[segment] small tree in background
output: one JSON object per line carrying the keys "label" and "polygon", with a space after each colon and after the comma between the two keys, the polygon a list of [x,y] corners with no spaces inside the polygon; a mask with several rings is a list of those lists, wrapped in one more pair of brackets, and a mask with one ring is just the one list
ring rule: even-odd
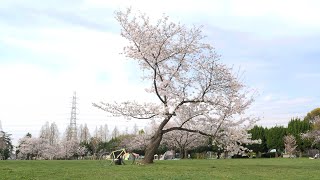
{"label": "small tree in background", "polygon": [[87,124],[84,124],[84,126],[81,125],[79,129],[79,133],[80,143],[87,144],[89,143],[91,136],[89,129],[87,126]]}
{"label": "small tree in background", "polygon": [[308,113],[307,114],[304,119],[306,121],[311,122],[316,118],[314,117],[320,116],[320,108],[316,108],[314,109]]}
{"label": "small tree in background", "polygon": [[295,151],[297,147],[295,137],[292,135],[286,135],[286,137],[285,135],[283,139],[284,143],[286,155],[287,154],[290,156],[288,157],[292,157],[293,153],[295,153]]}
{"label": "small tree in background", "polygon": [[44,139],[48,140],[49,144],[52,145],[58,144],[59,138],[59,131],[57,126],[54,122],[49,125],[49,122],[46,122],[41,128],[39,135],[39,137]]}
{"label": "small tree in background", "polygon": [[164,135],[163,139],[163,143],[167,145],[166,146],[172,149],[176,149],[179,150],[180,154],[180,158],[183,158],[181,159],[187,158],[188,151],[197,147],[205,144],[207,139],[206,138],[206,137],[202,135],[197,133],[193,133],[185,131],[172,131]]}
{"label": "small tree in background", "polygon": [[255,121],[248,121],[249,124],[245,126],[241,126],[229,123],[224,124],[224,125],[219,132],[217,136],[214,140],[214,144],[218,146],[218,148],[224,152],[226,159],[228,156],[241,155],[247,155],[251,150],[247,147],[251,147],[247,145],[257,144],[261,144],[261,139],[253,140],[251,138],[251,134],[248,133],[248,130],[251,129]]}

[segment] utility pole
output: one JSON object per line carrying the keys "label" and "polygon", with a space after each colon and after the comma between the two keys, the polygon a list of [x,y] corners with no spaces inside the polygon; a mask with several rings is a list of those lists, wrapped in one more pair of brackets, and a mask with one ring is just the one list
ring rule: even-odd
{"label": "utility pole", "polygon": [[76,92],[74,91],[73,95],[72,100],[71,115],[69,129],[70,127],[70,141],[71,139],[73,140],[77,140],[77,126],[76,122],[77,118],[76,115],[77,117],[77,101]]}

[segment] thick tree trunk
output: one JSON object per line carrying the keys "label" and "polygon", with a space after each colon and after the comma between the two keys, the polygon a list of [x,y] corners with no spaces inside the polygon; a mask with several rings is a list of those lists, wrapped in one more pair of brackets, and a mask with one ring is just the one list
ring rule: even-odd
{"label": "thick tree trunk", "polygon": [[149,164],[153,163],[154,157],[154,156],[160,145],[160,143],[162,139],[162,135],[161,131],[157,131],[151,139],[151,140],[147,147],[145,152],[145,156],[143,162],[143,163],[148,164]]}
{"label": "thick tree trunk", "polygon": [[180,148],[180,157],[181,159],[185,159],[184,153],[184,149],[182,148]]}
{"label": "thick tree trunk", "polygon": [[186,157],[184,151],[185,151],[184,148],[180,147],[179,149],[180,155],[180,159],[185,159]]}
{"label": "thick tree trunk", "polygon": [[188,156],[188,152],[185,148],[184,153],[184,158],[190,158]]}

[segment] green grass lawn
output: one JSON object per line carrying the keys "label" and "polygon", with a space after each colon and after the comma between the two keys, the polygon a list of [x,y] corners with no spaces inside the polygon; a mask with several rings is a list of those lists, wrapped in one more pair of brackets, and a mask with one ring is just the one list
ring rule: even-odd
{"label": "green grass lawn", "polygon": [[15,161],[0,161],[0,179],[62,179],[198,179],[260,179],[320,179],[320,160],[298,159],[285,159],[279,158],[277,159],[245,159],[199,160],[178,160],[156,161],[151,165],[143,165],[101,166],[98,161],[88,160],[72,160],[67,161],[63,160],[50,161],[42,160],[23,161],[19,160]]}

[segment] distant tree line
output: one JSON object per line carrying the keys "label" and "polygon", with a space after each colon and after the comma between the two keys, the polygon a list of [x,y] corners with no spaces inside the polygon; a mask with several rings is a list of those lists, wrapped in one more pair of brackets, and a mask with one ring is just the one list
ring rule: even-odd
{"label": "distant tree line", "polygon": [[[210,137],[202,136],[196,133],[175,131],[164,136],[163,140],[156,153],[163,154],[169,150],[173,150],[179,153],[181,158],[188,158],[190,153],[194,158],[198,153],[213,152],[221,158],[224,153],[224,157],[231,156],[236,157],[239,155],[255,153],[257,157],[262,157],[270,152],[271,149],[276,149],[277,153],[294,153],[297,155],[304,155],[309,149],[320,149],[320,107],[308,113],[304,119],[294,118],[289,121],[287,127],[281,126],[277,126],[269,128],[255,125],[252,129],[242,129],[241,132],[232,130],[237,138],[232,139],[221,136],[219,141],[213,141]],[[20,159],[96,159],[101,152],[110,151],[121,148],[126,148],[139,154],[144,155],[145,149],[152,133],[157,125],[155,121],[153,121],[143,129],[139,129],[136,124],[130,133],[127,128],[124,132],[120,132],[116,126],[110,133],[107,124],[96,127],[94,132],[90,133],[86,124],[80,125],[77,129],[77,135],[76,139],[72,139],[71,131],[68,126],[61,137],[55,122],[50,124],[47,122],[42,126],[38,137],[35,137],[28,133],[20,139],[15,152],[15,158]],[[12,152],[14,148],[11,139],[11,134],[1,131],[0,134],[0,159],[7,159],[14,156]]]}
{"label": "distant tree line", "polygon": [[100,151],[109,151],[118,147],[122,137],[126,136],[120,133],[116,126],[110,134],[107,124],[99,126],[101,127],[96,127],[95,131],[91,134],[86,124],[78,126],[76,134],[76,137],[74,137],[72,129],[68,126],[65,131],[61,137],[57,126],[54,122],[50,124],[47,121],[41,128],[40,132],[38,137],[34,137],[29,133],[19,140],[19,144],[16,148],[16,158],[19,159],[31,160],[36,159],[85,159],[83,158],[92,159],[96,159]]}
{"label": "distant tree line", "polygon": [[304,119],[296,118],[291,119],[288,123],[287,127],[281,126],[277,126],[269,128],[264,127],[255,125],[249,132],[252,136],[252,139],[261,139],[261,144],[257,144],[249,145],[249,148],[258,154],[266,153],[272,149],[276,149],[278,153],[285,153],[284,136],[292,135],[295,139],[297,147],[296,148],[296,154],[301,156],[311,149],[320,149],[320,144],[315,139],[315,138],[310,135],[311,132],[316,133],[320,128],[320,124],[316,120],[320,114],[320,108],[316,108],[307,114]]}

